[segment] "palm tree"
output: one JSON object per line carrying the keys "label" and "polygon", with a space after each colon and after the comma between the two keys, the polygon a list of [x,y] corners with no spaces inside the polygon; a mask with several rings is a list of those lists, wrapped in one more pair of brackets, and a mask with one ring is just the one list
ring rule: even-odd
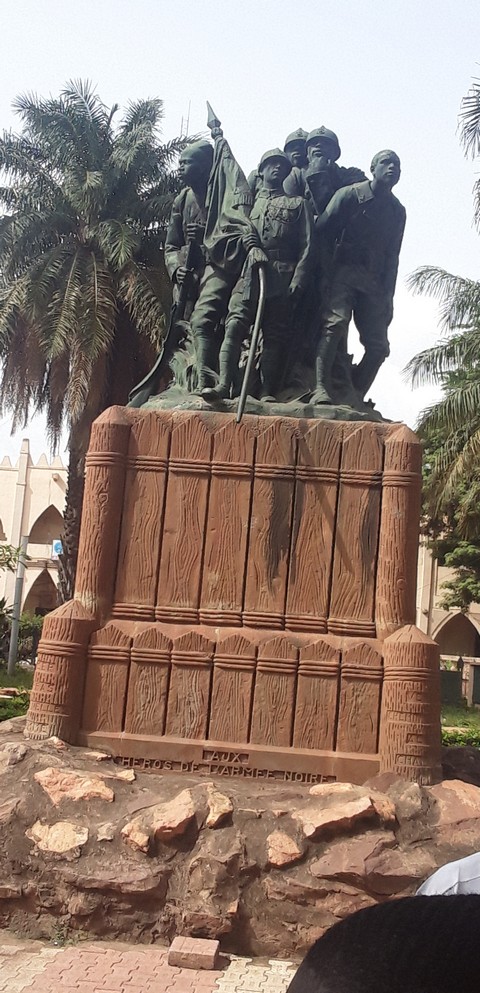
{"label": "palm tree", "polygon": [[0,357],[4,364],[0,380],[0,406],[13,412],[13,427],[25,424],[32,412],[45,411],[49,437],[55,447],[65,426],[69,428],[69,467],[61,580],[63,595],[72,594],[83,489],[84,460],[92,421],[110,404],[126,402],[130,388],[146,373],[156,353],[170,305],[170,284],[163,261],[164,227],[178,183],[173,168],[177,154],[185,145],[183,138],[161,144],[162,101],[154,99],[130,103],[120,123],[116,124],[117,105],[108,110],[88,82],[70,82],[58,99],[40,99],[34,95],[20,96],[13,105],[22,122],[21,134],[5,133],[0,140],[0,167],[5,185],[0,188],[3,215],[0,219]]}
{"label": "palm tree", "polygon": [[[453,275],[439,268],[424,266],[410,275],[409,284],[414,292],[427,294],[441,303],[440,320],[444,335],[437,345],[416,355],[407,366],[406,372],[413,385],[430,383],[442,386],[442,398],[421,413],[417,429],[430,445],[425,492],[425,509],[430,519],[448,517],[453,502],[456,506],[456,524],[459,534],[469,537],[480,532],[480,344],[480,282]],[[462,103],[459,124],[460,139],[466,155],[475,158],[480,154],[480,80],[475,80]],[[480,179],[474,186],[475,225],[480,229]]]}

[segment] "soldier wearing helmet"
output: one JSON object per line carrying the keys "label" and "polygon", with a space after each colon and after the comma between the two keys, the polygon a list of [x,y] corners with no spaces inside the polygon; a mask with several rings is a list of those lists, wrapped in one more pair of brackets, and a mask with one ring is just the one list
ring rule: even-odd
{"label": "soldier wearing helmet", "polygon": [[[288,135],[284,144],[284,152],[287,156],[291,164],[293,171],[298,171],[303,172],[307,167],[306,144],[307,132],[302,128],[298,128]],[[248,178],[248,182],[255,196],[263,184],[257,168],[251,172]]]}
{"label": "soldier wearing helmet", "polygon": [[363,171],[354,167],[346,168],[337,164],[341,151],[338,138],[334,132],[322,125],[308,134],[306,140],[307,165],[303,173],[297,170],[289,176],[285,184],[285,191],[291,195],[302,195],[307,197],[311,203],[316,216],[320,216],[330,199],[337,190],[352,183],[364,181],[366,177]]}
{"label": "soldier wearing helmet", "polygon": [[284,147],[284,151],[290,161],[293,168],[304,169],[307,165],[306,145],[307,133],[304,129],[298,128],[286,137]]}
{"label": "soldier wearing helmet", "polygon": [[[265,400],[274,400],[282,385],[287,348],[292,330],[292,318],[295,306],[308,286],[311,266],[313,241],[313,221],[310,208],[303,197],[291,197],[284,194],[283,184],[292,167],[289,158],[282,150],[276,148],[264,153],[257,171],[262,182],[249,217],[256,231],[243,240],[247,249],[261,247],[268,258],[266,277],[266,300],[262,326],[263,336],[263,349],[260,361],[261,397]],[[203,391],[204,398],[210,400],[224,399],[230,396],[232,385],[237,377],[242,342],[247,338],[256,310],[257,279],[242,275],[232,293],[225,325],[225,336],[220,352],[220,381],[217,387]]]}

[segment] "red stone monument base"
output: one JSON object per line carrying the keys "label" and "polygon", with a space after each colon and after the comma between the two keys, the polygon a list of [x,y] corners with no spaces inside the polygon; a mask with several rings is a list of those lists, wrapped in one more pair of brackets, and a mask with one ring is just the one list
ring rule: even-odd
{"label": "red stone monument base", "polygon": [[336,778],[358,783],[382,769],[428,784],[438,778],[440,766],[440,716],[438,646],[414,627],[416,570],[421,476],[421,446],[405,425],[346,422],[246,415],[239,426],[233,414],[177,410],[148,412],[111,407],[93,426],[87,469],[75,598],[46,618],[26,729],[32,739],[57,735],[71,742],[107,747],[121,760],[205,774],[313,782]]}

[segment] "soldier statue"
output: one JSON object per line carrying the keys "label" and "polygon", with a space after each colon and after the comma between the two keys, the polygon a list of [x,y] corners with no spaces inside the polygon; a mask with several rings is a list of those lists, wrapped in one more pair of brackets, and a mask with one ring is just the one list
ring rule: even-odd
{"label": "soldier statue", "polygon": [[[199,141],[191,144],[182,151],[179,161],[179,177],[186,184],[174,201],[167,231],[165,247],[165,264],[174,287],[174,298],[178,296],[180,288],[186,280],[190,282],[188,296],[190,313],[197,298],[200,281],[204,274],[206,259],[203,245],[206,217],[205,201],[208,181],[213,161],[213,147],[208,141]],[[190,263],[187,268],[187,256],[190,245]]]}
{"label": "soldier statue", "polygon": [[[292,166],[292,172],[299,172],[300,176],[303,176],[307,166],[306,143],[307,133],[303,128],[298,128],[288,135],[285,141],[284,147],[284,151]],[[257,168],[250,173],[248,178],[248,182],[251,189],[255,196],[262,187],[262,181]],[[304,195],[303,186],[301,192],[293,195]],[[302,183],[300,178],[299,183]]]}
{"label": "soldier statue", "polygon": [[[288,355],[292,343],[291,339],[295,306],[308,286],[311,272],[313,241],[313,220],[309,206],[303,197],[288,196],[284,193],[283,184],[292,167],[289,157],[277,147],[262,156],[258,169],[261,182],[250,216],[255,231],[244,239],[246,249],[262,248],[268,260],[266,279],[266,301],[262,324],[263,336],[263,348],[260,360],[261,398],[267,401],[273,401],[281,387]],[[211,401],[227,398],[236,379],[242,343],[247,336],[255,314],[257,285],[254,272],[248,276],[242,276],[232,293],[225,325],[225,336],[220,352],[220,382],[215,388],[203,390],[202,396]]]}
{"label": "soldier statue", "polygon": [[307,158],[306,145],[307,133],[303,128],[298,128],[288,135],[285,141],[284,147],[284,151],[291,163],[293,169],[304,170],[307,166]]}
{"label": "soldier statue", "polygon": [[[237,265],[223,264],[227,260],[217,257],[214,262],[205,245],[207,214],[206,198],[214,154],[212,146],[208,142],[200,141],[189,146],[181,153],[179,167],[180,176],[187,185],[175,200],[166,239],[165,254],[167,268],[175,285],[181,285],[188,275],[184,260],[187,245],[192,244],[199,248],[194,264],[194,304],[190,319],[190,324],[195,353],[195,392],[199,393],[215,384],[221,334],[219,330],[225,317],[232,290],[239,276],[247,249],[241,249]],[[237,191],[238,200],[243,202],[248,192],[244,178],[245,188]]]}
{"label": "soldier statue", "polygon": [[354,167],[344,167],[336,164],[341,154],[338,136],[332,131],[322,126],[313,130],[307,135],[305,144],[307,160],[305,167],[293,169],[285,183],[285,192],[291,195],[300,195],[305,196],[310,200],[315,214],[320,215],[335,192],[342,187],[367,179],[363,171]]}
{"label": "soldier statue", "polygon": [[375,155],[371,165],[373,179],[345,187],[336,192],[316,222],[317,228],[330,253],[331,265],[327,300],[323,303],[322,328],[316,356],[316,389],[311,399],[311,403],[331,403],[331,373],[337,352],[345,343],[352,315],[364,349],[363,359],[352,370],[353,385],[360,401],[364,399],[389,351],[388,328],[393,316],[393,300],[406,215],[405,209],[391,191],[400,179],[400,160],[394,151],[384,150]]}

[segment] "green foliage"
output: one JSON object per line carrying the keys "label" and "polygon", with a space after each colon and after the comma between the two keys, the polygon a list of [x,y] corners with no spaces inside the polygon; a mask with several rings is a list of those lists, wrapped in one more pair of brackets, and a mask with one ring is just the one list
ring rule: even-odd
{"label": "green foliage", "polygon": [[29,704],[30,691],[33,683],[33,672],[22,668],[17,668],[13,675],[8,675],[6,665],[0,665],[0,696],[2,687],[16,687],[21,691],[18,696],[12,697],[4,700],[0,699],[0,721],[6,720],[14,717],[21,716],[27,712]]}
{"label": "green foliage", "polygon": [[470,746],[480,748],[480,729],[474,729],[474,728],[463,730],[456,728],[451,729],[442,729],[442,744],[446,746]]}
{"label": "green foliage", "polygon": [[462,612],[466,612],[472,603],[480,603],[480,545],[465,541],[459,541],[458,545],[444,555],[444,561],[445,565],[455,570],[455,577],[442,583],[444,594],[439,602],[439,606],[447,610],[453,607],[460,608]]}
{"label": "green foliage", "polygon": [[462,707],[442,706],[442,745],[463,746],[467,745],[475,747],[480,747],[480,711],[475,708],[469,708],[466,706]]}
{"label": "green foliage", "polygon": [[35,661],[38,645],[40,639],[44,621],[44,617],[22,613],[19,620],[19,635],[17,653],[17,660]]}
{"label": "green foliage", "polygon": [[[440,302],[440,321],[444,336],[435,346],[420,353],[411,360],[406,371],[413,385],[432,383],[442,386],[441,399],[421,413],[417,429],[425,444],[424,467],[424,532],[428,535],[431,547],[439,562],[453,569],[454,577],[443,584],[444,593],[439,605],[445,609],[455,607],[467,612],[471,603],[480,601],[480,282],[453,275],[433,266],[424,266],[412,274],[409,283],[415,292],[429,295]],[[462,105],[460,120],[460,136],[466,154],[475,158],[480,153],[480,84],[475,80]],[[476,224],[480,226],[480,183],[474,189]]]}
{"label": "green foliage", "polygon": [[8,657],[9,639],[12,611],[10,606],[9,606],[5,597],[0,597],[0,660]]}
{"label": "green foliage", "polygon": [[0,699],[0,722],[6,720],[26,714],[29,706],[29,693],[25,692],[18,696],[9,698],[4,700]]}
{"label": "green foliage", "polygon": [[[22,122],[21,134],[7,133],[0,139],[0,168],[4,184],[0,189],[0,204],[5,212],[0,220],[0,352],[5,362],[0,394],[3,406],[13,411],[15,422],[24,420],[31,409],[45,409],[52,438],[57,440],[65,419],[74,425],[88,405],[94,416],[112,401],[111,379],[120,379],[118,402],[125,402],[128,390],[144,371],[151,356],[150,345],[157,346],[170,303],[170,287],[163,261],[164,231],[176,185],[173,163],[185,142],[180,139],[161,145],[162,102],[157,99],[133,102],[116,125],[117,106],[107,109],[89,83],[74,81],[56,98],[43,99],[29,93],[16,99],[14,107]],[[123,376],[113,367],[112,360],[122,366]]]}
{"label": "green foliage", "polygon": [[15,572],[20,555],[21,549],[8,544],[1,543],[0,546],[0,571],[6,571]]}

